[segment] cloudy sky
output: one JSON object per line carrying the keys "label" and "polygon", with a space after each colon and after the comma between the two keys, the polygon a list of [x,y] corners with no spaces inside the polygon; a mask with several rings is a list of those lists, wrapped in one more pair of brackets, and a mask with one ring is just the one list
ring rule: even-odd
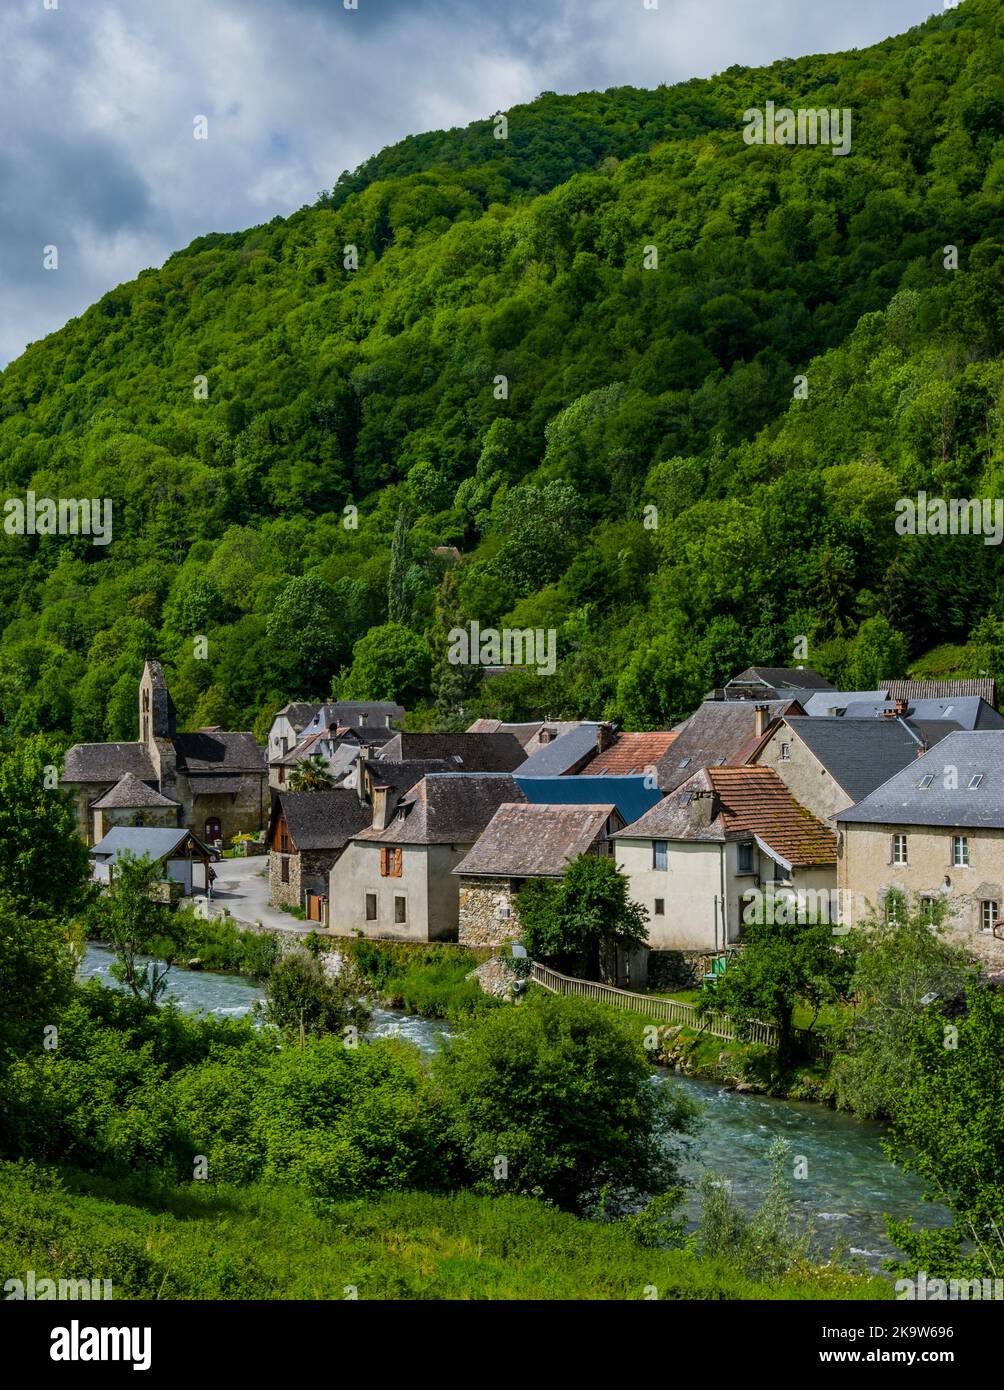
{"label": "cloudy sky", "polygon": [[[781,57],[863,46],[908,28],[943,8],[942,0],[662,0],[652,10],[641,0],[358,0],[354,10],[343,0],[0,0],[0,367],[114,287],[207,231],[240,229],[297,209],[376,150],[412,132],[462,124],[548,91],[569,92],[628,84],[646,86],[712,74],[738,61],[753,66]],[[59,270],[43,270],[43,248],[58,246]],[[209,140],[192,139],[195,117],[208,117]]]}

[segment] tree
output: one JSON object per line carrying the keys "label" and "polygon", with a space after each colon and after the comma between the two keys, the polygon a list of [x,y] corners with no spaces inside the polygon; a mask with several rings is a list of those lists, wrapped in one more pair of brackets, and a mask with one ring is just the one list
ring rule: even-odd
{"label": "tree", "polygon": [[340,633],[340,618],[337,598],[331,586],[316,577],[303,576],[292,580],[282,589],[269,617],[266,628],[268,638],[280,651],[288,654],[291,668],[310,692],[324,691],[338,663],[347,655],[348,648]]}
{"label": "tree", "polygon": [[864,922],[855,942],[856,964],[849,991],[856,1002],[855,1018],[845,1034],[832,1071],[838,1102],[864,1116],[893,1115],[905,1088],[911,1065],[910,1052],[903,1045],[923,1007],[921,1000],[932,997],[949,1002],[962,998],[977,969],[964,951],[949,944],[940,936],[945,904],[926,904],[909,913],[902,894],[889,892],[884,914]]}
{"label": "tree", "polygon": [[611,858],[583,853],[567,867],[561,880],[529,879],[516,897],[517,909],[522,926],[522,943],[532,958],[550,960],[560,969],[598,979],[602,954],[606,949],[620,947],[630,951],[646,944],[648,911],[628,897],[628,882]]}
{"label": "tree", "polygon": [[281,957],[271,971],[265,983],[265,1000],[259,1007],[262,1018],[289,1036],[298,1037],[302,1043],[305,1037],[345,1031],[348,1027],[361,1032],[369,1022],[370,1012],[360,997],[360,984],[344,958],[339,974],[328,973],[320,956],[307,951],[295,950]]}
{"label": "tree", "polygon": [[424,639],[400,624],[391,622],[371,630],[354,645],[352,667],[340,686],[340,698],[354,700],[390,700],[409,706],[420,700],[427,692],[432,666],[432,653]]}
{"label": "tree", "polygon": [[392,540],[388,581],[388,623],[406,625],[409,616],[410,606],[407,600],[405,578],[408,567],[408,519],[405,507],[401,506],[398,510]]}
{"label": "tree", "polygon": [[853,690],[876,690],[884,680],[898,676],[905,671],[908,658],[906,641],[883,616],[879,615],[862,622],[854,642],[847,677]]}
{"label": "tree", "polygon": [[939,1001],[919,1011],[901,1044],[910,1054],[893,1114],[894,1133],[884,1146],[896,1163],[923,1178],[926,1198],[945,1204],[953,1214],[951,1226],[920,1230],[912,1220],[887,1221],[890,1237],[907,1256],[896,1272],[915,1277],[919,1269],[937,1277],[966,1279],[1004,1276],[1004,1069],[1000,1066],[1004,1045],[1004,998],[994,985],[972,985],[967,993],[964,1016],[953,1019]]}
{"label": "tree", "polygon": [[135,856],[128,853],[117,857],[108,891],[93,905],[92,920],[100,938],[108,942],[118,959],[113,969],[116,978],[125,983],[136,998],[154,1005],[166,990],[169,971],[183,953],[186,937],[186,920],[167,903],[154,900],[155,887],[166,880],[162,866],[153,864],[148,856]]}
{"label": "tree", "polygon": [[794,1010],[801,1001],[818,1011],[821,1005],[848,999],[854,966],[854,953],[846,938],[835,938],[832,926],[826,922],[801,922],[790,920],[798,912],[787,910],[787,899],[778,899],[776,909],[765,914],[765,922],[745,922],[742,931],[742,951],[717,978],[713,987],[702,992],[697,1007],[702,1012],[725,1012],[738,1026],[741,1036],[755,1020],[774,1024],[778,1031],[777,1061],[781,1069],[791,1065],[795,1056]]}
{"label": "tree", "polygon": [[637,1032],[592,1001],[541,994],[533,993],[522,1005],[468,1017],[464,1031],[431,1064],[441,1089],[449,1139],[461,1154],[462,1178],[482,1193],[536,1194],[570,1210],[583,1210],[608,1186],[623,1199],[664,1191],[676,1184],[678,1153],[673,1141],[694,1128],[695,1108],[669,1081],[655,1085]]}
{"label": "tree", "polygon": [[294,765],[289,775],[288,784],[289,790],[294,792],[330,790],[335,784],[329,770],[329,763],[321,753],[314,753],[306,760]]}
{"label": "tree", "polygon": [[64,925],[56,921],[27,918],[13,907],[9,901],[0,899],[0,1063],[6,1054],[25,1050],[30,1043],[35,1048],[42,1048],[44,1026],[52,1023],[71,992],[76,965],[76,958]]}
{"label": "tree", "polygon": [[90,866],[87,848],[77,833],[72,800],[58,785],[59,758],[52,744],[38,734],[24,740],[0,758],[0,888],[11,905],[25,917],[44,918],[70,913],[82,903]]}

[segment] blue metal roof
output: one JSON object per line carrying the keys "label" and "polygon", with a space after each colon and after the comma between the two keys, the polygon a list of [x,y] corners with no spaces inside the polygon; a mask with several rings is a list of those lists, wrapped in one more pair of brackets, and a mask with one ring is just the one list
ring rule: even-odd
{"label": "blue metal roof", "polygon": [[518,771],[513,777],[529,802],[540,804],[567,805],[571,804],[584,805],[614,804],[627,824],[631,824],[664,798],[658,787],[647,786],[644,775],[548,776],[522,776]]}

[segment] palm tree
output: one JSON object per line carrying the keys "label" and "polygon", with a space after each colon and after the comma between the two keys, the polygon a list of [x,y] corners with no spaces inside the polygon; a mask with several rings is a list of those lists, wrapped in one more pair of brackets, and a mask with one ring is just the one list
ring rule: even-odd
{"label": "palm tree", "polygon": [[315,753],[308,759],[294,766],[290,773],[288,785],[290,790],[295,792],[328,790],[333,788],[334,782],[328,770],[328,762],[321,753]]}

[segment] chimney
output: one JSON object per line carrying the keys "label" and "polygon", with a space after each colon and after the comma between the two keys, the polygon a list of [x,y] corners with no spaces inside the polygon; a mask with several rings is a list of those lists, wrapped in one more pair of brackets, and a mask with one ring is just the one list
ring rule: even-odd
{"label": "chimney", "polygon": [[372,829],[385,830],[393,817],[396,808],[397,796],[393,788],[385,785],[374,785],[372,789]]}
{"label": "chimney", "polygon": [[754,721],[755,733],[758,738],[764,734],[770,721],[770,712],[768,706],[763,704],[759,704],[755,706],[754,713],[755,719]]}
{"label": "chimney", "polygon": [[720,806],[717,794],[713,789],[693,791],[690,807],[691,818],[694,825],[702,827],[710,825],[716,818],[720,810]]}
{"label": "chimney", "polygon": [[596,736],[597,753],[602,753],[614,745],[616,741],[616,736],[613,727],[610,723],[605,722],[598,725]]}
{"label": "chimney", "polygon": [[905,717],[909,707],[909,703],[907,699],[898,697],[895,701],[895,714],[899,717]]}

